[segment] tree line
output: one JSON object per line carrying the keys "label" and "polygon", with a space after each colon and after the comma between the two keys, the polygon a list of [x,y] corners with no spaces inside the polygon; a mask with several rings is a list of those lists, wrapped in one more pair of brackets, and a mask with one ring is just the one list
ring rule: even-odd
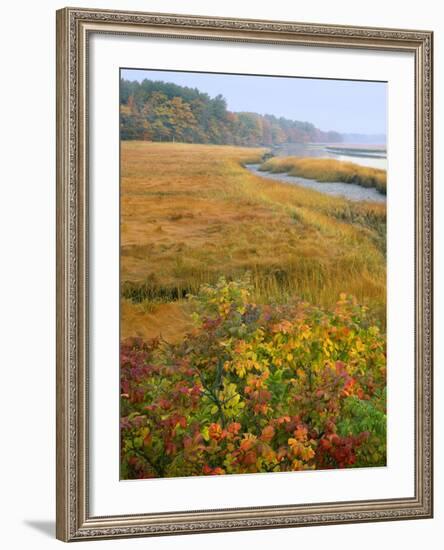
{"label": "tree line", "polygon": [[120,136],[124,140],[177,141],[191,143],[207,143],[249,146],[271,146],[286,143],[327,142],[342,142],[342,135],[334,131],[323,132],[308,122],[297,121],[271,115],[263,115],[251,112],[232,112],[228,110],[225,98],[220,94],[213,98],[197,89],[160,81],[145,80],[140,82],[121,79],[120,98]]}

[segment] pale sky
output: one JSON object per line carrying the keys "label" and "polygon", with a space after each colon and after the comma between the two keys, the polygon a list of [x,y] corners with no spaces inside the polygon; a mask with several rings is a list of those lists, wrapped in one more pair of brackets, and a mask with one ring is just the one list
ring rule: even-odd
{"label": "pale sky", "polygon": [[310,122],[323,131],[333,130],[343,133],[386,134],[387,84],[384,82],[337,80],[222,74],[130,69],[121,69],[121,77],[130,80],[136,80],[140,82],[145,79],[168,82],[197,89],[213,98],[220,93],[226,99],[228,109],[235,112],[248,111],[264,114],[272,114],[290,119]]}

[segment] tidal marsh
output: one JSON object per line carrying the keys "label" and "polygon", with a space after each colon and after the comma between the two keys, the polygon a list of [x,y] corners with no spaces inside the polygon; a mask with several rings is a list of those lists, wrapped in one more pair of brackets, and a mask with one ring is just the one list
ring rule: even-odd
{"label": "tidal marsh", "polygon": [[[258,303],[281,303],[298,297],[324,307],[333,307],[342,291],[355,296],[359,302],[369,307],[370,313],[384,328],[386,292],[385,241],[386,206],[379,203],[356,203],[295,186],[290,186],[255,176],[244,168],[244,164],[260,162],[265,149],[209,145],[123,141],[121,147],[121,252],[122,338],[136,335],[148,338],[161,336],[170,341],[178,341],[191,326],[185,295],[198,292],[202,284],[216,282],[220,276],[236,278],[250,271],[253,288],[253,299]],[[274,170],[284,169],[278,158],[265,163]],[[331,178],[330,164],[322,164]]]}

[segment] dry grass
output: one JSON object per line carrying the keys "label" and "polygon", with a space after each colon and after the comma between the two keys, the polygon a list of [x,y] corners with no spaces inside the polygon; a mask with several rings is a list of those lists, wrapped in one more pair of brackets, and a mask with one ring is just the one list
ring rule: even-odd
{"label": "dry grass", "polygon": [[285,172],[290,175],[314,179],[321,182],[335,182],[354,183],[366,187],[373,187],[377,189],[382,193],[386,194],[386,170],[360,166],[351,162],[344,162],[333,159],[311,158],[287,157],[275,157],[263,163],[260,169],[264,171],[270,171],[274,173],[281,173]]}
{"label": "dry grass", "polygon": [[195,292],[202,283],[213,282],[222,274],[232,278],[250,270],[255,287],[255,300],[263,302],[282,302],[297,296],[325,306],[332,306],[341,292],[351,293],[370,307],[384,325],[385,319],[385,204],[353,204],[343,199],[257,177],[243,168],[242,164],[259,161],[264,150],[223,146],[138,142],[122,142],[121,227],[122,336],[141,335],[148,337],[160,335],[171,341],[178,340],[190,326],[184,296],[189,292]]}
{"label": "dry grass", "polygon": [[178,341],[184,331],[191,330],[193,326],[190,316],[187,311],[186,304],[181,301],[169,303],[154,303],[149,302],[133,303],[129,300],[123,299],[121,302],[121,314],[122,318],[121,329],[121,339],[136,337],[140,337],[146,340],[153,338],[160,337],[170,342]]}

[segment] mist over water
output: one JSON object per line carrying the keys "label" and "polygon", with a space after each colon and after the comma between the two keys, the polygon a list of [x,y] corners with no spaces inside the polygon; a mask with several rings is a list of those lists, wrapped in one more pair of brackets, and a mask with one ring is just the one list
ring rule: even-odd
{"label": "mist over water", "polygon": [[283,144],[272,148],[273,155],[281,157],[289,156],[306,157],[330,158],[342,161],[351,162],[363,166],[387,170],[387,155],[385,145],[375,144],[340,144]]}

